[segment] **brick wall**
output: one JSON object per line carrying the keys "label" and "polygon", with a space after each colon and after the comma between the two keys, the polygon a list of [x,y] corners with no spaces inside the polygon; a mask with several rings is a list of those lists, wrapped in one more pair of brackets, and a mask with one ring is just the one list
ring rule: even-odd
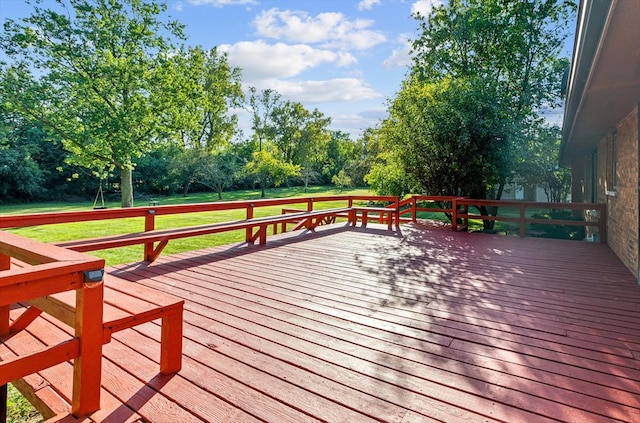
{"label": "brick wall", "polygon": [[[634,112],[621,121],[616,128],[616,133],[604,138],[598,145],[598,164],[597,177],[598,183],[597,196],[598,202],[606,202],[608,215],[607,240],[610,247],[637,278],[639,274],[639,205],[638,188],[640,174],[639,169],[639,117],[637,107]],[[613,176],[615,168],[615,180]],[[615,182],[615,194],[613,185]]]}

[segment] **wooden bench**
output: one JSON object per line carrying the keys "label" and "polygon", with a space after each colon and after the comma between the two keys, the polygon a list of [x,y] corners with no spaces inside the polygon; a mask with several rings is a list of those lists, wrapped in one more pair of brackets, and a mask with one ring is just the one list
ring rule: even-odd
{"label": "wooden bench", "polygon": [[[144,260],[151,262],[155,260],[170,240],[243,229],[247,230],[246,242],[252,244],[257,241],[261,244],[266,244],[267,230],[269,225],[281,223],[297,223],[293,230],[304,228],[313,231],[326,217],[348,214],[350,215],[352,208],[345,207],[303,212],[217,223],[195,226],[149,231],[137,233],[61,242],[55,245],[76,251],[85,252],[141,244],[146,244]],[[157,246],[153,245],[157,242]]]}
{"label": "wooden bench", "polygon": [[[160,372],[165,375],[177,372],[181,369],[182,357],[182,324],[184,300],[132,282],[127,281],[111,275],[104,274],[104,293],[102,335],[102,343],[106,344],[110,342],[113,333],[161,318],[161,339]],[[65,291],[26,301],[30,306],[12,325],[12,333],[27,328],[28,324],[43,312],[53,316],[73,329],[76,319],[76,296],[74,291]]]}
{"label": "wooden bench", "polygon": [[[366,227],[369,219],[369,213],[377,213],[380,224],[384,219],[385,214],[389,231],[392,230],[393,226],[394,219],[398,211],[394,208],[380,207],[365,207],[355,206],[351,208],[356,214],[353,221],[355,223],[358,213],[361,215],[362,227]],[[399,222],[396,220],[396,227],[399,227]]]}
{"label": "wooden bench", "polygon": [[[157,319],[162,319],[161,332],[160,373],[168,374],[180,371],[182,363],[182,323],[184,300],[110,275],[104,275],[104,260],[0,231],[0,385],[27,377],[61,363],[73,360],[73,388],[70,411],[77,416],[83,416],[100,408],[102,345],[109,342],[114,332]],[[44,312],[61,322],[69,338],[61,339],[46,331],[37,333],[37,345],[24,341],[30,339],[27,335],[37,324],[31,325]]]}

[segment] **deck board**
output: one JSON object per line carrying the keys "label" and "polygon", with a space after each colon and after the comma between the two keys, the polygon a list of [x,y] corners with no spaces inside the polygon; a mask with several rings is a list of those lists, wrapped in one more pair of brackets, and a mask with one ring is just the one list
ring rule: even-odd
{"label": "deck board", "polygon": [[[607,246],[577,242],[457,233],[419,223],[401,226],[401,233],[387,231],[385,226],[372,224],[365,228],[345,228],[342,224],[320,229],[314,234],[284,234],[272,237],[266,246],[225,246],[162,257],[152,264],[134,263],[107,269],[117,276],[185,299],[184,367],[177,375],[163,376],[158,373],[160,325],[154,321],[117,333],[104,349],[103,410],[90,417],[94,421],[164,421],[391,422],[640,422],[640,291],[636,281]],[[41,372],[42,381],[66,399],[70,391],[70,364],[66,372]],[[55,332],[63,335],[68,329],[43,316],[29,328],[32,335]]]}

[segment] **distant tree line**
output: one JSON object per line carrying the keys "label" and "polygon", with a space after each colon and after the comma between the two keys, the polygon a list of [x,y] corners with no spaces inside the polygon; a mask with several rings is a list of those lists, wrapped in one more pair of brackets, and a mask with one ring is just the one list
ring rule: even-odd
{"label": "distant tree line", "polygon": [[[155,143],[152,149],[137,159],[132,181],[137,198],[180,193],[185,195],[191,192],[215,192],[221,200],[225,191],[239,189],[263,189],[278,185],[301,186],[308,184],[346,186],[363,186],[365,177],[378,153],[364,138],[353,142],[345,132],[324,130],[311,160],[305,154],[285,161],[284,154],[274,142],[262,140],[262,151],[256,138],[224,143],[211,150],[202,148],[186,147],[176,143]],[[92,169],[73,163],[70,152],[66,150],[57,135],[7,112],[6,108],[0,107],[0,203],[94,198],[100,185],[112,201],[121,196],[120,176],[118,172]],[[290,149],[310,147],[292,144]]]}

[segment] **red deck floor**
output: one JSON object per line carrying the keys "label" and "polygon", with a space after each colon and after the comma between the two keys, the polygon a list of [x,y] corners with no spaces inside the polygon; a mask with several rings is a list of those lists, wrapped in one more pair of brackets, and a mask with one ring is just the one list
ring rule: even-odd
{"label": "red deck floor", "polygon": [[[326,421],[331,422],[546,422],[640,422],[640,291],[635,280],[606,245],[575,242],[460,233],[415,224],[402,226],[401,235],[374,227],[369,229],[333,227],[314,234],[274,236],[265,247],[226,247],[163,257],[151,265],[136,263],[110,269],[115,275],[185,298],[184,365],[179,375],[159,376],[159,324],[151,323],[118,333],[104,349],[102,409],[91,417],[91,421],[211,422],[267,421],[274,422]],[[70,364],[64,364],[27,379],[52,404],[63,409],[71,390]],[[33,332],[59,330],[41,318],[34,322]]]}

